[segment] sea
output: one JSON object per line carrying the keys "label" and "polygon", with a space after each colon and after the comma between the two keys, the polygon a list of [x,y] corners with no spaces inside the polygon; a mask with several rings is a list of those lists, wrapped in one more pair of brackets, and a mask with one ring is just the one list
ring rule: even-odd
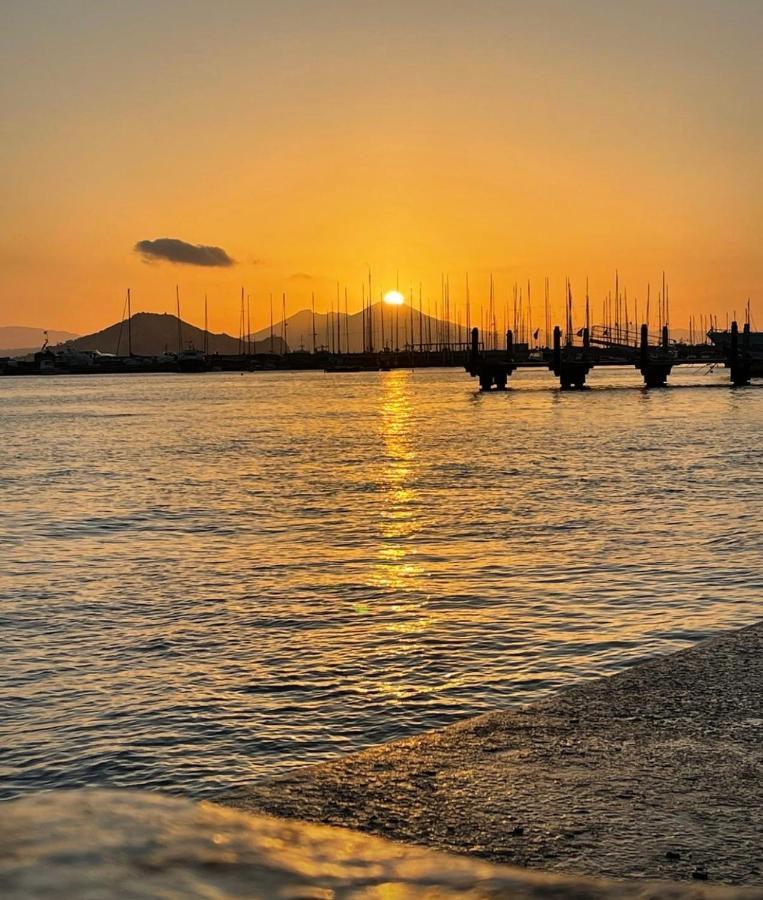
{"label": "sea", "polygon": [[762,618],[763,610],[763,480],[760,476],[763,383],[732,389],[725,370],[676,369],[667,389],[645,390],[636,371],[595,369],[584,392],[561,392],[549,373],[518,372],[505,393],[481,394],[462,369],[353,373],[285,372],[0,378],[0,797],[88,785],[143,788],[207,799],[279,773],[497,709],[510,708]]}

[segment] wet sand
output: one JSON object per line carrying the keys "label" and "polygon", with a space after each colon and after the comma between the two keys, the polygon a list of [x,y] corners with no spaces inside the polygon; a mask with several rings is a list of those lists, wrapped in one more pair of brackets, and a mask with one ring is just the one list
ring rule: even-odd
{"label": "wet sand", "polygon": [[763,885],[763,622],[634,667],[612,677],[580,684],[527,707],[485,715],[433,733],[375,747],[330,763],[302,768],[271,781],[244,787],[222,801],[243,809],[347,827],[400,841],[548,871],[625,878],[638,877]]}

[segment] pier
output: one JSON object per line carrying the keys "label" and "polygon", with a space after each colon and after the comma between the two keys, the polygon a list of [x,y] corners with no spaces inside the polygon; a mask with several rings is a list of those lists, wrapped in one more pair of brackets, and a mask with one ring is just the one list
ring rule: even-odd
{"label": "pier", "polygon": [[478,328],[471,329],[470,341],[438,341],[354,352],[338,352],[322,346],[313,351],[302,349],[263,353],[213,354],[192,350],[153,356],[122,356],[45,348],[28,359],[0,359],[0,374],[13,376],[77,374],[132,374],[166,372],[239,372],[316,370],[331,373],[371,372],[404,369],[463,367],[479,384],[481,391],[505,390],[513,373],[520,369],[539,369],[551,372],[563,390],[584,389],[589,374],[595,367],[626,367],[639,371],[647,388],[665,387],[672,370],[679,366],[726,367],[732,386],[749,385],[751,378],[763,376],[763,354],[752,344],[749,322],[740,329],[734,320],[722,346],[705,343],[694,344],[671,340],[667,324],[654,334],[644,324],[638,330],[600,326],[586,327],[577,332],[553,327],[551,346],[534,346],[516,340],[512,330],[506,331],[504,348],[496,348],[497,336],[492,331],[484,341]]}
{"label": "pier", "polygon": [[667,325],[662,326],[657,336],[651,334],[644,323],[636,334],[623,330],[614,334],[604,326],[584,327],[579,333],[563,332],[559,325],[553,328],[553,347],[532,348],[527,344],[516,344],[511,329],[506,334],[505,349],[484,349],[478,328],[472,328],[469,357],[465,367],[467,372],[479,381],[481,391],[505,390],[512,374],[518,369],[547,369],[557,376],[562,390],[582,389],[591,370],[598,366],[635,368],[640,373],[647,388],[665,387],[672,370],[678,366],[725,366],[729,371],[731,385],[746,386],[754,376],[763,374],[763,360],[752,352],[749,323],[745,323],[741,333],[735,320],[731,324],[729,344],[726,349],[704,344],[687,344],[671,342]]}

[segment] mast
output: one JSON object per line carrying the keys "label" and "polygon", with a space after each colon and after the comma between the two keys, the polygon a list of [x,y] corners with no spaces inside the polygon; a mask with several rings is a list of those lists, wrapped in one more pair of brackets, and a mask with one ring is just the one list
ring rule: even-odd
{"label": "mast", "polygon": [[410,336],[410,345],[411,351],[413,350],[414,340],[414,298],[413,287],[411,283],[409,293],[410,297],[409,302],[409,314]]}
{"label": "mast", "polygon": [[419,337],[420,351],[423,351],[423,317],[422,294],[422,284],[420,281],[419,290]]}
{"label": "mast", "polygon": [[312,315],[312,352],[315,353],[316,351],[316,334],[315,311],[315,296],[313,291],[312,293],[311,301]]}
{"label": "mast", "polygon": [[528,278],[527,287],[528,309],[528,328],[529,334],[528,341],[529,347],[532,347],[533,338],[532,317],[531,292],[531,284]]}
{"label": "mast", "polygon": [[286,295],[284,291],[282,295],[282,321],[281,336],[282,342],[281,353],[283,354],[287,353],[286,332],[287,325],[286,318]]}
{"label": "mast", "polygon": [[337,280],[336,307],[336,316],[334,324],[336,331],[335,342],[334,346],[337,353],[341,354],[341,317],[340,286]]}
{"label": "mast", "polygon": [[208,337],[208,304],[207,295],[205,292],[204,305],[204,353],[207,357],[209,348]]}
{"label": "mast", "polygon": [[470,327],[471,319],[469,281],[468,273],[466,273],[465,291],[466,313],[466,341],[470,341]]}
{"label": "mast", "polygon": [[270,350],[271,354],[274,354],[274,328],[273,305],[273,296],[271,292],[270,297]]}
{"label": "mast", "polygon": [[246,337],[247,355],[251,355],[252,350],[251,333],[250,297],[251,295],[247,294],[246,301],[246,330],[247,332]]}
{"label": "mast", "polygon": [[128,322],[128,356],[132,358],[132,342],[131,319],[131,290],[132,289],[128,288],[127,293],[127,300]]}
{"label": "mast", "polygon": [[179,287],[176,283],[176,303],[177,317],[178,339],[178,354],[182,353],[182,330],[180,308],[179,291]]}
{"label": "mast", "polygon": [[362,337],[361,344],[362,352],[366,353],[366,310],[365,287],[365,282],[362,280],[361,285],[362,320]]}
{"label": "mast", "polygon": [[374,330],[373,309],[372,276],[370,265],[368,268],[368,299],[369,321],[369,352],[373,352],[374,348]]}
{"label": "mast", "polygon": [[516,282],[515,281],[513,288],[513,328],[514,340],[516,341],[520,340],[520,336],[518,332],[518,313],[517,309],[518,289]]}
{"label": "mast", "polygon": [[125,322],[125,317],[128,306],[127,305],[127,298],[125,298],[120,322],[120,326],[118,334],[115,356],[116,355],[118,358],[120,350],[122,333]]}
{"label": "mast", "polygon": [[347,286],[344,290],[345,312],[345,329],[346,347],[346,351],[349,355],[350,351],[349,323],[348,308],[348,297]]}
{"label": "mast", "polygon": [[245,334],[244,289],[243,284],[240,293],[240,303],[239,326],[239,355],[244,355],[246,349],[245,346]]}

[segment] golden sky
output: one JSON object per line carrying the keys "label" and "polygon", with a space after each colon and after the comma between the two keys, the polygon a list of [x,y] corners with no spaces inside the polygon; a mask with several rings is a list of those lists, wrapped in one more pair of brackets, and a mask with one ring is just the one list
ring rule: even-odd
{"label": "golden sky", "polygon": [[[423,284],[425,297],[439,298],[441,272],[450,275],[452,304],[462,303],[465,273],[469,272],[473,303],[486,302],[489,273],[494,273],[499,308],[510,299],[513,283],[530,281],[539,300],[546,274],[559,311],[568,274],[579,296],[589,276],[595,311],[618,271],[631,296],[642,297],[668,270],[674,324],[684,325],[688,313],[740,311],[750,295],[754,314],[763,289],[763,120],[761,116],[763,4],[757,0],[646,0],[625,4],[601,0],[383,0],[166,0],[113,3],[79,0],[4,0],[0,8],[0,323],[90,331],[119,319],[126,287],[132,287],[135,310],[173,311],[175,283],[180,285],[184,318],[200,323],[205,292],[209,295],[211,328],[237,333],[240,287],[252,296],[257,327],[267,320],[267,295],[287,291],[290,313],[308,304],[314,290],[319,310],[329,308],[338,282],[349,287],[350,309],[360,309],[360,290],[370,264],[376,289]],[[137,242],[166,237],[223,248],[237,264],[218,268],[145,261],[133,249]]]}

